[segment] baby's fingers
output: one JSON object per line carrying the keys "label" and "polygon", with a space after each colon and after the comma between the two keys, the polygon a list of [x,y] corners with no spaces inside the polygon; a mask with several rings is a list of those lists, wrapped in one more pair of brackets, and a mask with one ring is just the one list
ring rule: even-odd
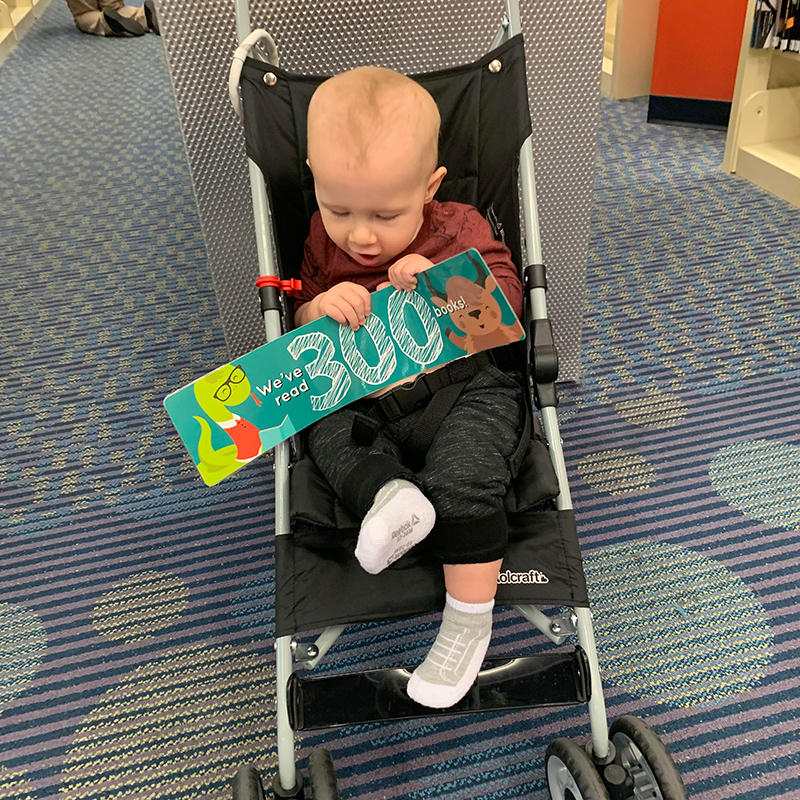
{"label": "baby's fingers", "polygon": [[413,291],[417,285],[417,279],[414,274],[401,273],[398,277],[399,288],[409,291]]}
{"label": "baby's fingers", "polygon": [[338,289],[325,294],[319,305],[319,309],[322,314],[329,317],[340,324],[345,324],[355,328],[359,323],[359,314],[353,307],[351,302],[344,296],[341,289]]}
{"label": "baby's fingers", "polygon": [[350,302],[343,298],[339,297],[332,301],[332,308],[328,315],[341,324],[347,325],[356,331],[363,321],[360,315]]}
{"label": "baby's fingers", "polygon": [[339,307],[337,302],[332,300],[327,302],[324,307],[320,307],[325,316],[329,317],[339,324],[348,325],[350,324],[348,320],[344,309]]}
{"label": "baby's fingers", "polygon": [[433,265],[431,261],[418,254],[410,254],[396,262],[389,270],[389,276],[395,286],[410,291],[416,288],[418,281],[417,275]]}
{"label": "baby's fingers", "polygon": [[388,275],[392,284],[396,288],[411,291],[416,287],[417,281],[412,270],[414,268],[409,268],[408,262],[401,261],[391,267],[389,271]]}
{"label": "baby's fingers", "polygon": [[350,304],[358,319],[358,325],[364,324],[367,316],[369,315],[371,306],[370,293],[366,288],[357,284],[348,284],[343,295],[343,299]]}

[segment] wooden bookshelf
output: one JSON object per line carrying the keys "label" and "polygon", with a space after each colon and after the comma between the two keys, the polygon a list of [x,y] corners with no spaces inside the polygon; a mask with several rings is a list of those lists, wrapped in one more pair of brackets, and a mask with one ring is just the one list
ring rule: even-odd
{"label": "wooden bookshelf", "polygon": [[9,6],[2,0],[0,0],[0,64],[4,60],[7,55],[13,50],[16,45],[17,40]]}
{"label": "wooden bookshelf", "polygon": [[0,65],[16,46],[17,42],[29,31],[35,20],[42,15],[50,0],[0,0]]}
{"label": "wooden bookshelf", "polygon": [[750,0],[745,21],[723,166],[725,170],[751,182],[800,208],[800,54],[750,47],[751,28],[755,9],[755,0]]}
{"label": "wooden bookshelf", "polygon": [[30,28],[34,20],[33,0],[4,0],[5,4],[9,7],[10,14],[15,33],[18,39],[22,37]]}

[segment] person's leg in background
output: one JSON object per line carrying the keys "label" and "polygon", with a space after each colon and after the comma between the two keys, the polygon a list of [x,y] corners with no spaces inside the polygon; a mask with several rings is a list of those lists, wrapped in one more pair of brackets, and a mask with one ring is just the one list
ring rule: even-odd
{"label": "person's leg in background", "polygon": [[107,21],[112,28],[121,27],[127,32],[137,36],[149,32],[160,34],[153,0],[146,0],[141,7],[129,6],[125,5],[123,0],[99,0],[99,5]]}
{"label": "person's leg in background", "polygon": [[123,0],[66,0],[68,6],[78,28],[82,32],[100,36],[143,35],[149,31],[159,34],[159,29],[153,0],[147,0],[142,7],[126,6]]}
{"label": "person's leg in background", "polygon": [[97,0],[66,0],[69,9],[73,16],[76,25],[82,32],[101,36],[112,35],[113,32],[105,20],[102,12],[99,8]]}

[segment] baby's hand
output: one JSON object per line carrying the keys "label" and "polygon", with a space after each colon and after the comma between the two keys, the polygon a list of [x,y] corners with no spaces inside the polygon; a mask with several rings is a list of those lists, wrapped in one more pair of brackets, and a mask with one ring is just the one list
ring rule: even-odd
{"label": "baby's hand", "polygon": [[339,323],[349,325],[353,330],[357,330],[365,321],[370,312],[370,293],[364,286],[351,282],[343,282],[333,286],[332,288],[317,296],[317,307],[320,314],[330,317]]}
{"label": "baby's hand", "polygon": [[413,292],[417,285],[417,274],[426,270],[433,266],[433,262],[417,254],[410,254],[400,259],[391,266],[388,271],[388,279],[395,288]]}

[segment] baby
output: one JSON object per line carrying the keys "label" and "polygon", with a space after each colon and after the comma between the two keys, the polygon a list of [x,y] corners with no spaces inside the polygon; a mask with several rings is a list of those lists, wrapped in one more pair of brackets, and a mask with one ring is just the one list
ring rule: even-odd
{"label": "baby", "polygon": [[[475,680],[489,645],[497,580],[508,537],[503,501],[511,479],[509,462],[519,443],[525,412],[521,384],[489,364],[474,371],[433,439],[423,467],[415,472],[403,460],[401,444],[423,412],[418,410],[385,423],[370,445],[352,437],[353,417],[371,401],[359,401],[324,418],[309,430],[309,453],[345,505],[362,520],[355,554],[363,569],[376,575],[425,538],[443,563],[446,599],[440,631],[424,662],[413,673],[406,688],[411,699],[430,707],[447,708],[463,697]],[[296,301],[295,320],[299,326],[326,315],[356,331],[370,314],[370,292],[390,285],[399,290],[414,290],[420,272],[472,247],[479,251],[519,316],[523,291],[507,247],[494,240],[488,223],[473,206],[433,200],[447,170],[438,164],[439,112],[431,95],[414,81],[388,69],[363,67],[324,81],[313,95],[308,112],[308,164],[312,172],[319,209],[312,218],[301,271],[302,289]]]}

